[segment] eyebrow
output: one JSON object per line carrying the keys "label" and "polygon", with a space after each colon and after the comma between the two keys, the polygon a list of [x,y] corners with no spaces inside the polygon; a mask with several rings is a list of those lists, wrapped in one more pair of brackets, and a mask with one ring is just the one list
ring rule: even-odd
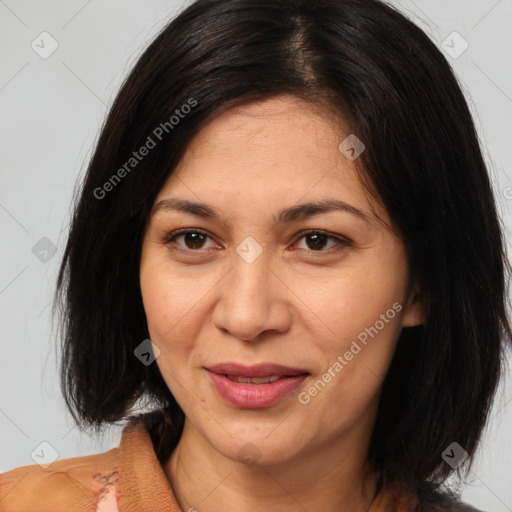
{"label": "eyebrow", "polygon": [[[372,226],[374,225],[369,216],[359,209],[343,201],[334,199],[325,199],[320,201],[304,203],[286,208],[281,211],[278,216],[272,217],[274,223],[279,224],[290,223],[298,221],[321,214],[335,211],[339,211],[351,214],[359,218]],[[221,221],[222,219],[220,212],[213,206],[205,203],[198,203],[183,199],[173,198],[168,198],[160,201],[154,205],[149,216],[153,216],[159,212],[164,211],[175,211],[187,213],[203,218]]]}

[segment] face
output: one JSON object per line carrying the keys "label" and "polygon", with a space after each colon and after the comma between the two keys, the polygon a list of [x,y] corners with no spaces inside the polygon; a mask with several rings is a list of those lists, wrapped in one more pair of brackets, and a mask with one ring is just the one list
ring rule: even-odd
{"label": "face", "polygon": [[[422,314],[408,278],[409,272],[403,242],[379,221],[376,215],[390,223],[385,208],[365,192],[356,175],[355,162],[338,148],[347,135],[317,109],[297,98],[282,96],[227,111],[214,119],[194,138],[181,161],[158,194],[144,236],[140,268],[140,283],[151,340],[161,350],[156,362],[168,386],[186,415],[186,428],[193,429],[219,453],[235,461],[244,456],[244,451],[255,450],[259,464],[279,463],[317,451],[356,432],[372,429],[381,386],[392,358],[401,328],[422,323]],[[306,207],[306,203],[323,203],[323,208]],[[249,380],[272,375],[273,379]]]}

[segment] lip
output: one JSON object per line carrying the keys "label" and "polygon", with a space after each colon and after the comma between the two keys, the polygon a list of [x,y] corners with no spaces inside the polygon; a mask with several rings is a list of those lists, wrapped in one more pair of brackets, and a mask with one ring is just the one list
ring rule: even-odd
{"label": "lip", "polygon": [[[251,366],[245,366],[233,363],[227,363],[206,368],[214,388],[223,400],[233,406],[245,409],[260,409],[274,406],[299,387],[309,374],[303,370],[272,364],[263,364]],[[225,375],[248,377],[266,377],[278,375],[284,377],[274,382],[266,384],[239,383],[228,379]]]}
{"label": "lip", "polygon": [[255,365],[247,366],[236,363],[222,363],[205,368],[213,373],[220,375],[228,375],[246,377],[267,377],[275,375],[285,376],[289,376],[307,374],[308,372],[303,369],[297,368],[293,368],[271,363],[263,363]]}

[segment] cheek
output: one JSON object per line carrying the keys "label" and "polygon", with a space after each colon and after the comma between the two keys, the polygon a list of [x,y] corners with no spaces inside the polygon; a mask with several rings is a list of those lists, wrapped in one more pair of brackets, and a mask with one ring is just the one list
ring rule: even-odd
{"label": "cheek", "polygon": [[140,278],[140,286],[150,337],[161,349],[179,337],[179,333],[184,329],[189,329],[194,316],[194,308],[200,300],[200,294],[197,288],[185,279],[177,277],[175,272],[171,274],[167,266],[156,261],[152,263],[151,258],[142,259]]}
{"label": "cheek", "polygon": [[315,409],[315,415],[319,419],[319,430],[327,436],[338,428],[344,428],[361,416],[363,412],[376,403],[379,391],[391,363],[401,328],[400,316],[401,304],[392,301],[393,293],[370,294],[358,287],[345,288],[351,292],[350,299],[333,304],[326,303],[325,318],[331,318],[330,327],[333,331],[328,339],[324,339],[317,346],[317,356],[325,362],[318,368],[319,372],[301,397],[301,404],[308,404],[303,411]]}
{"label": "cheek", "polygon": [[[348,343],[367,328],[371,327],[377,322],[381,325],[381,315],[385,315],[386,331],[392,324],[396,332],[396,326],[399,322],[399,310],[404,297],[403,292],[403,281],[397,276],[392,276],[388,273],[380,272],[369,266],[368,268],[354,268],[342,273],[336,278],[331,277],[324,282],[308,288],[308,293],[304,301],[315,314],[310,325],[310,329],[325,331],[328,337],[339,349],[340,341],[344,344]],[[394,303],[400,304],[393,308]],[[315,329],[313,325],[320,326]]]}
{"label": "cheek", "polygon": [[160,352],[155,362],[168,388],[175,398],[181,403],[186,399],[186,395],[182,396],[183,390],[183,383],[187,382],[188,377],[185,369],[189,364],[189,358],[193,348],[193,341],[195,334],[190,330],[195,327],[190,324],[192,311],[187,316],[187,304],[179,299],[178,294],[161,279],[151,280],[152,281],[141,282],[141,286],[150,340],[158,347]]}

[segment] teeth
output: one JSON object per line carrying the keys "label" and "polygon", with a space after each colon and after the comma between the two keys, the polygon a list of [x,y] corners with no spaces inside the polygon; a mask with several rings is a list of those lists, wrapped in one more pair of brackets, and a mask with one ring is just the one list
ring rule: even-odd
{"label": "teeth", "polygon": [[260,384],[266,384],[274,382],[282,377],[278,375],[259,378],[254,378],[237,376],[225,375],[228,379],[237,382],[241,383]]}

